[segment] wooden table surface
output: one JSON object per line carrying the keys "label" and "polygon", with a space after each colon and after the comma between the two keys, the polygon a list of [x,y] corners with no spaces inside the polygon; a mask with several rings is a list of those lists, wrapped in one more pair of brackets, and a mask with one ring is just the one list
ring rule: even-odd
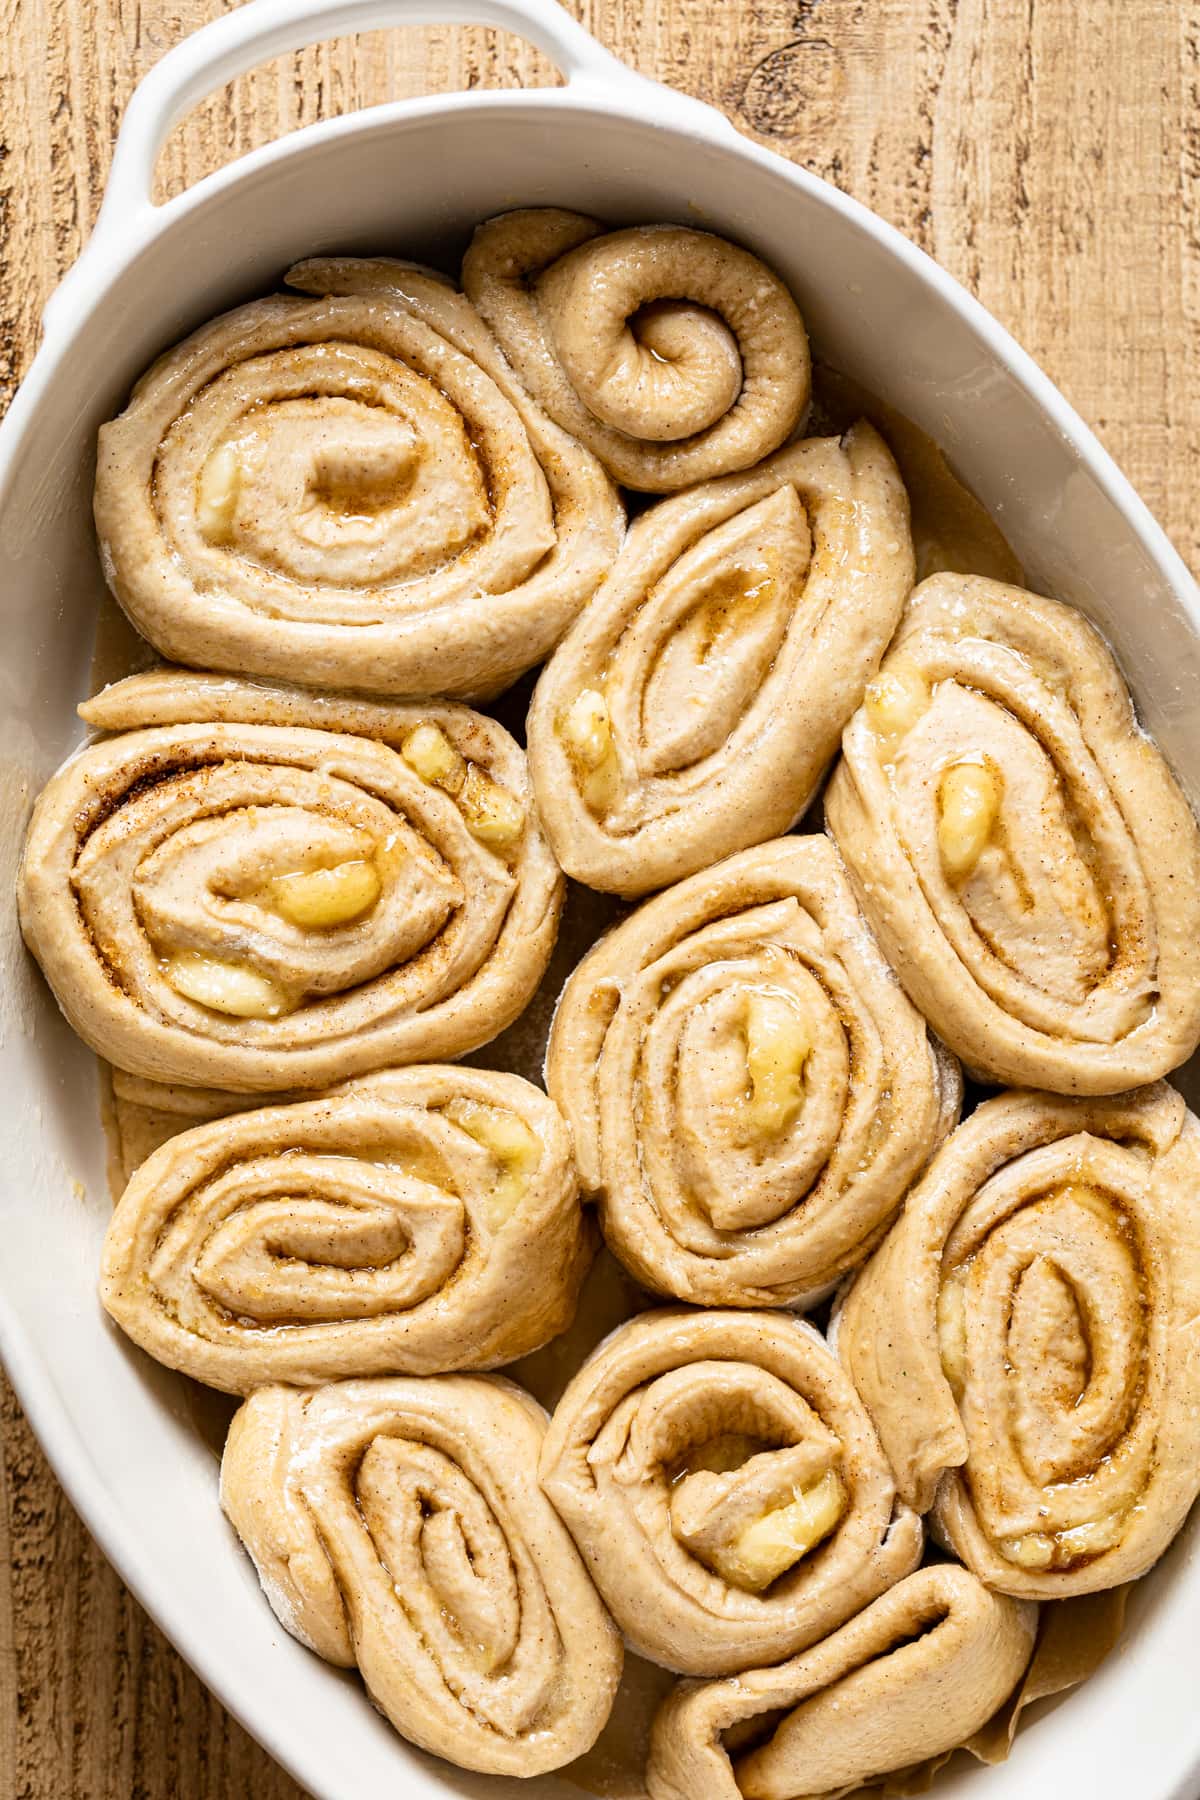
{"label": "wooden table surface", "polygon": [[[583,0],[572,0],[585,25],[634,67],[724,108],[742,129],[858,196],[932,253],[1008,326],[1093,424],[1195,568],[1200,564],[1200,508],[1193,503],[1200,439],[1200,0]],[[0,1401],[0,1800],[283,1800],[300,1792],[222,1712],[126,1592],[71,1511],[5,1384]],[[6,402],[34,352],[41,305],[81,247],[101,199],[113,136],[130,88],[170,46],[223,9],[218,0],[0,0],[0,247],[6,278],[0,317],[0,403]],[[411,30],[345,40],[266,66],[198,110],[176,131],[159,165],[166,194],[256,144],[322,117],[388,98],[456,88],[546,83],[554,74],[530,48],[492,32]]]}

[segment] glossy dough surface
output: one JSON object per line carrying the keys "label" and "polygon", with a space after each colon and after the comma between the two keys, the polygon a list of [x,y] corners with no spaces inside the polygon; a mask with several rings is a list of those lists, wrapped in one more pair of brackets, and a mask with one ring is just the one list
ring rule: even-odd
{"label": "glossy dough surface", "polygon": [[655,1289],[702,1305],[802,1305],[817,1298],[866,1256],[886,1228],[908,1185],[957,1116],[962,1091],[956,1063],[933,1040],[876,949],[833,844],[821,835],[778,839],[730,858],[644,904],[598,943],[569,978],[556,1014],[547,1057],[547,1085],[572,1125],[583,1186],[598,1196],[605,1239],[638,1279]]}
{"label": "glossy dough surface", "polygon": [[1144,1575],[1173,1538],[1200,1489],[1200,1125],[1173,1090],[1162,1083],[1115,1099],[1084,1101],[1013,1092],[985,1101],[949,1138],[907,1200],[900,1220],[849,1289],[833,1332],[836,1347],[877,1425],[904,1498],[930,1517],[934,1530],[989,1586],[1015,1595],[1047,1599],[1094,1592]]}
{"label": "glossy dough surface", "polygon": [[810,359],[806,332],[793,298],[775,275],[749,251],[711,234],[673,225],[651,225],[610,232],[596,219],[552,207],[504,213],[477,228],[463,264],[462,285],[528,388],[554,420],[594,453],[617,480],[631,489],[663,493],[750,466],[780,446],[804,421],[810,396]]}
{"label": "glossy dough surface", "polygon": [[117,733],[78,752],[42,791],[30,825],[18,888],[22,929],[68,1019],[85,1041],[119,1067],[153,1079],[252,1091],[324,1086],[383,1065],[457,1055],[483,1044],[520,1013],[542,976],[556,933],[563,881],[537,822],[524,754],[496,721],[451,703],[375,703],[168,669],[117,683],[81,708],[89,722]]}
{"label": "glossy dough surface", "polygon": [[[929,1762],[966,1743],[1007,1701],[1033,1652],[1037,1607],[989,1593],[975,1577],[954,1565],[933,1565],[910,1575],[822,1642],[778,1667],[750,1670],[729,1681],[680,1683],[656,1717],[646,1786],[654,1800],[836,1800],[885,1775]],[[749,1751],[730,1753],[722,1735],[760,1722],[759,1739]]]}
{"label": "glossy dough surface", "polygon": [[891,455],[873,427],[861,421],[843,439],[815,438],[789,446],[749,471],[695,487],[648,510],[635,522],[616,564],[541,674],[528,720],[529,762],[546,830],[563,869],[592,886],[631,895],[665,886],[742,847],[785,831],[804,810],[894,629],[914,576],[907,498]]}
{"label": "glossy dough surface", "polygon": [[665,1308],[634,1318],[605,1339],[574,1377],[555,1411],[540,1460],[543,1487],[570,1529],[631,1648],[682,1673],[718,1674],[779,1660],[822,1637],[918,1564],[923,1538],[916,1515],[897,1501],[893,1478],[861,1400],[823,1339],[809,1324],[778,1313],[693,1312]]}
{"label": "glossy dough surface", "polygon": [[126,1333],[159,1360],[219,1389],[243,1394],[271,1381],[313,1386],[345,1375],[416,1374],[497,1366],[537,1348],[569,1324],[595,1242],[581,1212],[567,1126],[545,1094],[517,1076],[435,1065],[382,1072],[321,1098],[221,1118],[175,1135],[141,1165],[116,1208],[107,1236],[101,1276],[101,1300]]}
{"label": "glossy dough surface", "polygon": [[977,577],[941,574],[916,588],[879,676],[844,734],[843,755],[826,792],[826,815],[885,953],[934,1029],[986,1080],[1080,1094],[1117,1092],[1168,1073],[1192,1053],[1200,1039],[1200,830],[1158,750],[1139,732],[1127,691],[1104,643],[1079,613],[1054,601]]}
{"label": "glossy dough surface", "polygon": [[109,584],[141,632],[165,655],[189,664],[386,694],[491,695],[546,654],[595,587],[622,539],[623,510],[613,487],[589,451],[552,423],[518,382],[478,314],[444,277],[396,260],[312,259],[288,271],[287,283],[302,292],[253,302],[213,320],[161,358],[140,380],[124,413],[101,429],[95,498],[96,525]]}
{"label": "glossy dough surface", "polygon": [[221,1472],[221,1503],[258,1568],[265,1594],[286,1630],[333,1663],[358,1668],[375,1703],[403,1737],[466,1768],[526,1777],[557,1768],[589,1748],[608,1716],[622,1667],[622,1646],[564,1527],[537,1487],[535,1466],[545,1427],[542,1411],[516,1384],[494,1378],[449,1375],[342,1382],[310,1392],[264,1387],[243,1405],[230,1430]]}

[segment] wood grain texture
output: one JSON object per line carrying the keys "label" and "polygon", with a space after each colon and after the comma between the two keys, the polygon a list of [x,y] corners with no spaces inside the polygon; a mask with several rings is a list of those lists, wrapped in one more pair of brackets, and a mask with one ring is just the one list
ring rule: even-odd
{"label": "wood grain texture", "polygon": [[[575,11],[600,40],[639,69],[723,107],[745,131],[853,192],[929,250],[1015,333],[1098,430],[1194,567],[1200,562],[1200,510],[1191,505],[1200,429],[1200,0],[609,0],[575,0]],[[0,1800],[281,1800],[300,1791],[231,1722],[161,1638],[94,1548],[48,1470],[7,1387],[0,1401]],[[0,316],[0,404],[9,397],[33,353],[42,303],[78,252],[100,201],[115,129],[131,86],[167,48],[221,10],[221,0],[0,0],[0,260],[7,276]],[[529,47],[482,30],[374,34],[321,47],[256,71],[194,113],[175,133],[159,166],[165,194],[259,142],[327,115],[392,97],[456,88],[549,82],[555,74]]]}

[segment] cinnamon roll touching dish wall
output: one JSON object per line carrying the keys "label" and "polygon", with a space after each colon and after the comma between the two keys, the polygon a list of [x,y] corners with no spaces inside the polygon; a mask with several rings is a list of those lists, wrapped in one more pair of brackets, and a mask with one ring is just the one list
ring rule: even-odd
{"label": "cinnamon roll touching dish wall", "polygon": [[1118,1092],[1162,1076],[1183,1062],[1200,1042],[1200,830],[1157,748],[1139,731],[1124,683],[1104,642],[1079,613],[1056,602],[978,577],[940,574],[916,588],[882,668],[844,734],[843,753],[825,796],[826,823],[847,861],[867,917],[911,997],[943,1039],[984,1079],[1081,1095]]}
{"label": "cinnamon roll touching dish wall", "polygon": [[317,1088],[384,1065],[460,1055],[491,1039],[520,1013],[544,972],[556,933],[563,881],[538,824],[524,755],[496,721],[449,702],[378,703],[165,669],[115,684],[80,709],[89,722],[116,734],[78,752],[47,785],[34,808],[18,883],[22,930],[69,1021],[86,1042],[118,1067],[153,1080],[253,1091]]}
{"label": "cinnamon roll touching dish wall", "polygon": [[803,321],[790,294],[776,275],[748,251],[710,233],[665,223],[612,231],[586,215],[554,208],[531,208],[505,213],[477,227],[464,261],[461,284],[532,394],[559,425],[592,451],[619,482],[635,490],[665,493],[749,466],[778,448],[804,423],[811,393],[810,355]]}
{"label": "cinnamon roll touching dish wall", "polygon": [[780,1660],[824,1637],[919,1562],[923,1536],[916,1516],[902,1504],[872,1425],[845,1372],[811,1325],[784,1315],[662,1309],[632,1319],[605,1339],[571,1381],[553,1416],[541,1456],[541,1484],[578,1543],[597,1585],[634,1650],[679,1672],[717,1675]]}
{"label": "cinnamon roll touching dish wall", "polygon": [[1161,1083],[1114,1099],[1086,1101],[1010,1092],[985,1102],[952,1134],[908,1197],[901,1218],[850,1287],[833,1328],[833,1342],[876,1424],[905,1500],[929,1516],[933,1530],[989,1587],[1018,1596],[1047,1600],[1095,1592],[1142,1576],[1166,1549],[1200,1491],[1200,1125],[1174,1090]]}
{"label": "cinnamon roll touching dish wall", "polygon": [[296,293],[251,302],[206,324],[156,362],[139,381],[123,414],[101,429],[94,511],[108,583],[140,631],[165,655],[188,664],[385,694],[492,695],[545,655],[592,592],[621,542],[624,511],[612,485],[590,452],[551,422],[523,388],[476,312],[446,278],[397,260],[315,259],[299,264],[285,278]]}
{"label": "cinnamon roll touching dish wall", "polygon": [[650,509],[636,521],[614,567],[541,674],[528,723],[530,766],[547,832],[563,869],[594,887],[631,895],[665,886],[744,846],[787,830],[805,808],[894,629],[915,575],[907,499],[892,457],[873,427],[861,421],[843,439],[817,438],[791,445],[750,470],[693,488]]}
{"label": "cinnamon roll touching dish wall", "polygon": [[779,1667],[754,1669],[719,1683],[681,1682],[655,1719],[647,1781],[652,1800],[837,1800],[886,1776],[922,1765],[970,1742],[1012,1694],[1034,1652],[1037,1606],[990,1593],[967,1570],[945,1563],[926,1567],[902,1580],[826,1639]]}
{"label": "cinnamon roll touching dish wall", "polygon": [[542,1411],[516,1384],[495,1378],[446,1376],[341,1382],[313,1391],[267,1386],[246,1401],[233,1421],[222,1464],[221,1502],[257,1568],[267,1598],[284,1628],[329,1662],[358,1669],[375,1704],[405,1738],[464,1768],[527,1778],[559,1767],[590,1748],[609,1714],[622,1667],[622,1644],[567,1533],[536,1485],[536,1464],[545,1425]]}
{"label": "cinnamon roll touching dish wall", "polygon": [[571,975],[558,1006],[547,1055],[547,1085],[572,1125],[583,1187],[599,1197],[602,1229],[611,1248],[644,1285],[699,1305],[804,1307],[825,1293],[879,1241],[911,1181],[957,1118],[962,1091],[956,1062],[931,1037],[881,956],[861,915],[835,847],[820,835],[783,838],[735,855],[645,903],[597,944]]}
{"label": "cinnamon roll touching dish wall", "polygon": [[451,1066],[420,1066],[368,1076],[328,1096],[214,1120],[173,1137],[144,1162],[124,1192],[108,1228],[101,1277],[103,1304],[126,1333],[157,1359],[219,1389],[242,1394],[271,1381],[313,1385],[343,1376],[495,1367],[538,1348],[569,1324],[595,1244],[579,1205],[569,1135],[557,1110],[541,1091],[516,1076]]}

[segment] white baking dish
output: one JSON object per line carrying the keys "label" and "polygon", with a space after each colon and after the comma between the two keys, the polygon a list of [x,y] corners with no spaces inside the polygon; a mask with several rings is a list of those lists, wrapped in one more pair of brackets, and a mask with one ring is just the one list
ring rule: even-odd
{"label": "white baking dish", "polygon": [[[408,1749],[372,1711],[358,1683],[327,1668],[281,1632],[216,1506],[216,1464],[186,1413],[181,1382],[134,1352],[104,1321],[93,1292],[107,1205],[92,1060],[66,1029],[20,946],[10,891],[29,798],[81,734],[72,707],[85,690],[100,576],[89,523],[94,433],[153,355],[219,309],[271,287],[291,259],[323,250],[393,251],[453,260],[471,223],[515,204],[564,204],[623,222],[673,218],[730,233],[766,256],[796,290],[820,352],[930,431],[1000,522],[1036,585],[1079,604],[1113,640],[1150,727],[1196,798],[1200,791],[1200,598],[1181,561],[1094,438],[1024,354],[962,290],[891,229],[829,186],[746,142],[714,111],[629,73],[549,0],[257,0],[186,41],[151,73],[129,106],[97,232],[47,310],[45,344],[0,433],[0,560],[4,630],[0,835],[5,901],[0,1016],[0,1090],[4,1097],[0,1349],[38,1436],[77,1508],[130,1586],[218,1696],[319,1800],[519,1792],[521,1784],[462,1774]],[[160,209],[148,199],[155,152],[172,123],[201,96],[251,64],[316,39],[393,23],[462,20],[511,28],[545,49],[568,79],[564,89],[465,95],[391,105],[310,128],[241,160]],[[1193,1800],[1200,1791],[1200,1712],[1196,1700],[1200,1565],[1186,1539],[1137,1593],[1126,1643],[1090,1683],[1023,1731],[1010,1764],[991,1772],[949,1770],[938,1791],[992,1799]],[[539,1795],[578,1793],[556,1780],[543,1780]]]}

